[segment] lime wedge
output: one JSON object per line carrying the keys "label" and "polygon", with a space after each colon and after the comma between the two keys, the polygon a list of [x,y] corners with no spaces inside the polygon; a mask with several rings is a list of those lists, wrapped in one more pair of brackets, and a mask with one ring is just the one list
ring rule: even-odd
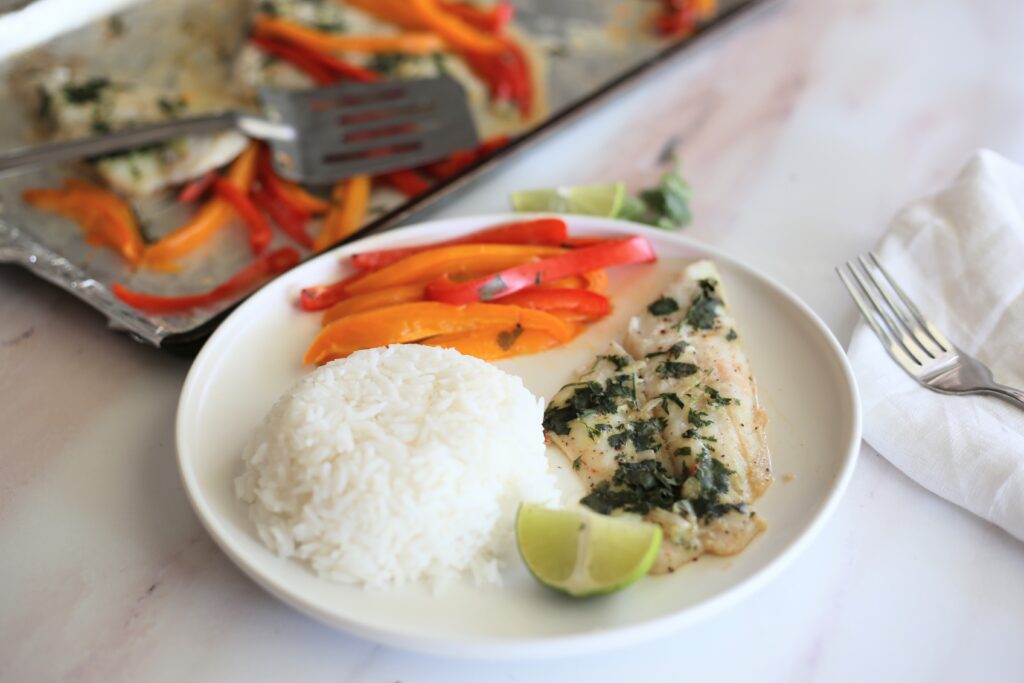
{"label": "lime wedge", "polygon": [[616,217],[622,207],[626,193],[624,182],[612,184],[588,185],[522,191],[514,192],[510,197],[513,210],[520,212],[555,212],[607,217]]}
{"label": "lime wedge", "polygon": [[519,551],[531,573],[543,584],[576,597],[610,593],[625,588],[647,574],[655,560],[662,541],[661,526],[626,517],[610,517],[590,512],[584,509],[554,509],[524,502],[519,508],[516,525]]}

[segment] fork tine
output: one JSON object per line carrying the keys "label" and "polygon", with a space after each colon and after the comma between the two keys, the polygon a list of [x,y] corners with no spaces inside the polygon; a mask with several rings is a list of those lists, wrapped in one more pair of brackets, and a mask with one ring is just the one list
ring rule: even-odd
{"label": "fork tine", "polygon": [[884,277],[888,283],[906,306],[917,321],[943,352],[949,352],[954,348],[951,342],[936,328],[932,322],[923,315],[902,289],[889,274],[876,257],[873,252],[869,252],[869,256],[874,265]]}
{"label": "fork tine", "polygon": [[911,344],[915,344],[931,358],[936,358],[943,352],[929,336],[924,328],[915,322],[901,305],[891,296],[889,288],[882,285],[880,278],[876,277],[872,267],[864,256],[859,256],[858,261],[862,269],[875,289],[881,294],[889,308],[903,328],[901,332],[901,340],[905,347],[912,350]]}
{"label": "fork tine", "polygon": [[[868,324],[891,357],[906,370],[913,375],[919,365],[907,355],[901,346],[877,321],[874,313],[857,286],[852,283],[849,276],[840,268],[836,268],[837,274],[856,304]],[[846,266],[850,273],[855,276],[855,272],[851,263],[847,261]]]}
{"label": "fork tine", "polygon": [[851,261],[847,263],[850,272],[877,318],[881,320],[893,340],[893,347],[898,346],[916,365],[921,365],[922,361],[914,352],[916,346],[903,341],[904,335],[897,324],[876,297],[866,280],[871,276],[866,273],[862,274],[858,269],[855,262]]}

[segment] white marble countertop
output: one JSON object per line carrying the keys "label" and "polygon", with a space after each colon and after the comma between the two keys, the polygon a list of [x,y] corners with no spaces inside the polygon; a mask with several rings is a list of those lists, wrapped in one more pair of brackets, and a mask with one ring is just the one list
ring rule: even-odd
{"label": "white marble countertop", "polygon": [[[189,364],[108,333],[99,317],[65,294],[9,267],[0,273],[0,681],[347,681],[412,682],[695,680],[759,681],[1020,681],[1024,670],[1024,547],[1005,533],[922,489],[865,446],[847,495],[823,531],[783,574],[745,602],[689,630],[632,650],[575,659],[499,664],[435,659],[382,648],[333,631],[279,603],[250,582],[218,551],[194,517],[177,476],[172,429],[176,400]],[[501,209],[511,188],[622,178],[637,186],[650,180],[658,150],[675,136],[697,198],[692,236],[723,247],[783,282],[807,301],[844,341],[856,317],[832,270],[834,265],[873,246],[896,208],[949,179],[976,148],[985,146],[1024,162],[1024,4],[1010,0],[789,0],[776,10],[660,70],[630,92],[524,154],[445,210],[446,215]]]}

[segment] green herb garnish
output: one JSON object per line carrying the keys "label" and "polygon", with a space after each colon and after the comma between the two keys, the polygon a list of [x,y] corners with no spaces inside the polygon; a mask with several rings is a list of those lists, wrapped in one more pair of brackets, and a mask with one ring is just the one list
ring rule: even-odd
{"label": "green herb garnish", "polygon": [[711,279],[701,279],[699,283],[701,290],[695,297],[683,321],[695,328],[708,330],[714,328],[718,309],[722,302],[715,294],[717,283]]}
{"label": "green herb garnish", "polygon": [[111,81],[107,78],[103,77],[97,77],[80,84],[68,84],[63,87],[63,94],[66,101],[71,104],[81,104],[98,101],[101,95],[102,91],[111,85]]}
{"label": "green herb garnish", "polygon": [[698,372],[699,367],[691,363],[666,360],[656,366],[655,372],[661,377],[667,379],[676,379],[690,376]]}
{"label": "green herb garnish", "polygon": [[675,299],[662,296],[648,306],[648,310],[652,315],[659,316],[666,316],[679,310],[679,306]]}
{"label": "green herb garnish", "polygon": [[620,463],[610,482],[604,480],[579,502],[602,514],[609,514],[617,509],[642,515],[655,508],[670,509],[677,498],[678,483],[664,468],[659,462],[653,459]]}
{"label": "green herb garnish", "polygon": [[502,350],[507,351],[513,346],[516,341],[522,334],[524,330],[521,324],[516,324],[513,329],[499,332],[497,336],[497,342]]}

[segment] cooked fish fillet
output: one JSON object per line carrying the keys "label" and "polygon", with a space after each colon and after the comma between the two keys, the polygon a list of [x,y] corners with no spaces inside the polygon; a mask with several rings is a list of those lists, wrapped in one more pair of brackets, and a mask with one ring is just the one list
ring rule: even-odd
{"label": "cooked fish fillet", "polygon": [[726,302],[720,276],[710,260],[691,264],[641,315],[631,320],[623,345],[613,344],[578,381],[564,386],[553,398],[545,414],[545,431],[573,463],[573,468],[592,492],[581,501],[603,513],[636,513],[664,527],[666,541],[653,571],[668,572],[706,552],[725,556],[741,551],[766,525],[749,507],[771,484],[770,460],[765,431],[766,417],[758,402],[754,380]]}
{"label": "cooked fish fillet", "polygon": [[[53,71],[41,86],[42,110],[52,140],[65,140],[98,135],[136,125],[170,120],[188,114],[188,104],[179,94],[145,85],[132,85],[114,82],[106,78],[73,79],[68,69],[58,68]],[[188,181],[229,162],[243,150],[248,141],[240,133],[228,131],[220,134],[188,137],[128,152],[111,155],[96,162],[96,169],[113,188],[130,195],[147,195],[166,187]]]}

